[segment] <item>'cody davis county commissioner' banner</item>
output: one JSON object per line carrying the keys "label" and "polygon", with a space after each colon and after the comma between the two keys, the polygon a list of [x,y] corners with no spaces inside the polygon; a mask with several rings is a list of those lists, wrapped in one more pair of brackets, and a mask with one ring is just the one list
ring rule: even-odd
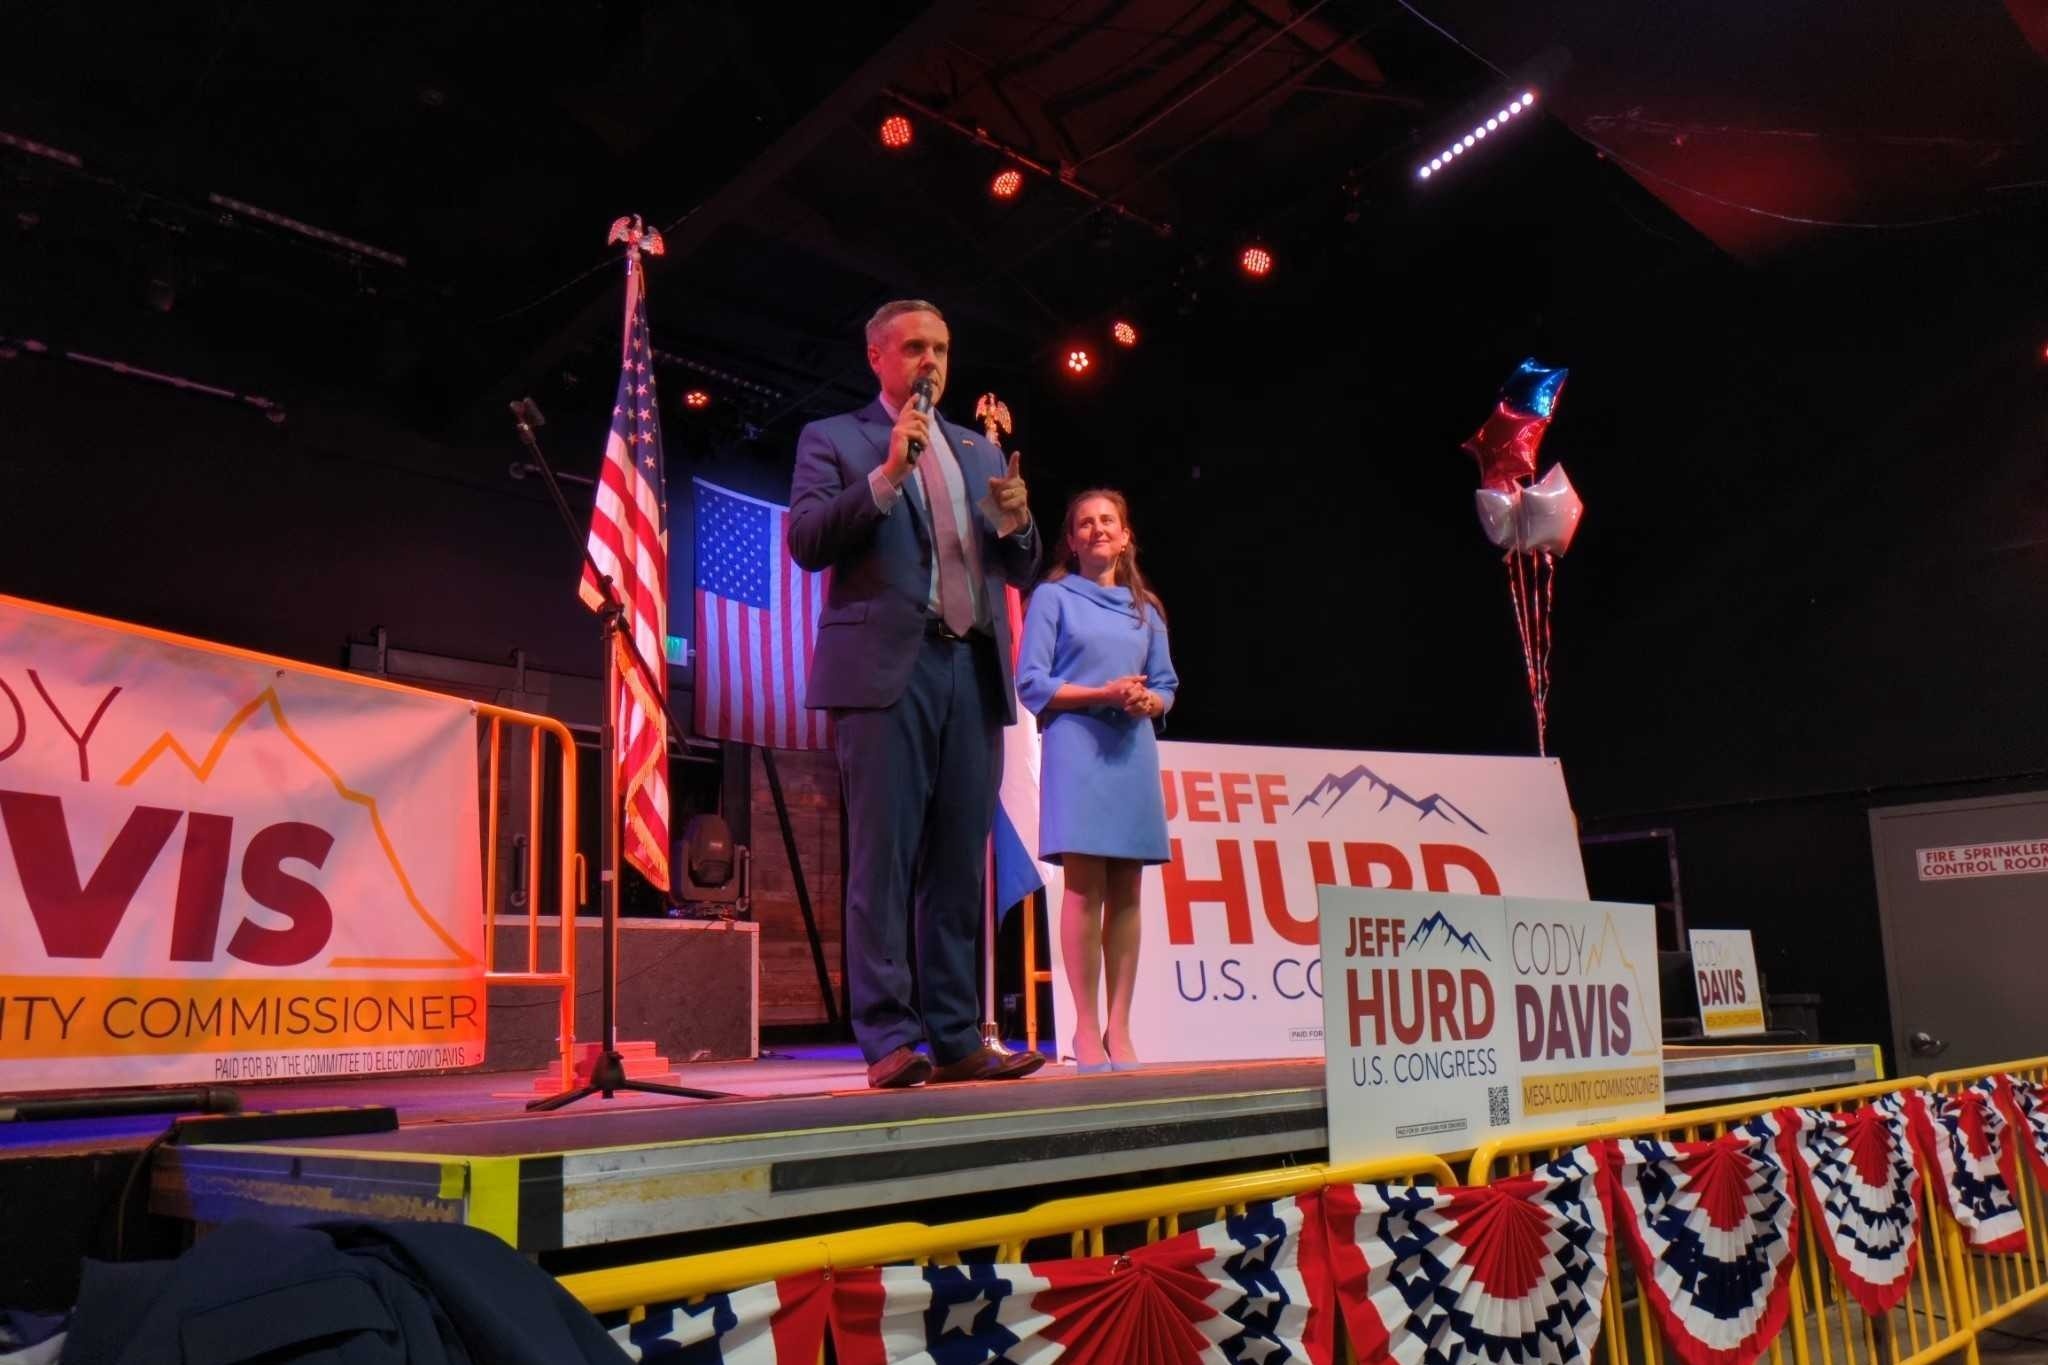
{"label": "'cody davis county commissioner' banner", "polygon": [[0,596],[0,1093],[168,1083],[224,1083],[464,1066],[483,1061],[484,1021],[476,727],[466,702],[338,678]]}
{"label": "'cody davis county commissioner' banner", "polygon": [[[1556,759],[1392,753],[1165,742],[1159,746],[1173,862],[1143,871],[1142,938],[1131,1016],[1134,1048],[1143,1061],[1191,1061],[1321,1056],[1324,1030],[1317,885],[1583,899],[1586,891],[1575,826]],[[1059,868],[1047,866],[1046,873],[1057,1019],[1074,1018],[1062,949]],[[1063,1026],[1058,1044],[1063,1057],[1071,1044]]]}

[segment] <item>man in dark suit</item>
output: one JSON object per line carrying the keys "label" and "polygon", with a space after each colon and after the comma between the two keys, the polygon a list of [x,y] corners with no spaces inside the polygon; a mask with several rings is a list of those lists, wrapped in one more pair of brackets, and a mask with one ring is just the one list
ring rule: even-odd
{"label": "man in dark suit", "polygon": [[867,357],[882,392],[867,408],[809,424],[800,435],[787,525],[790,556],[805,569],[832,573],[808,686],[808,705],[831,710],[849,825],[845,899],[852,1015],[872,1088],[1020,1077],[1043,1065],[1040,1053],[1009,1054],[983,1044],[978,1025],[975,960],[987,844],[1000,772],[1000,728],[1014,722],[1010,638],[1002,584],[1028,585],[1041,547],[1016,462],[983,436],[920,410],[914,396],[920,380],[930,381],[932,403],[944,393],[950,334],[936,307],[919,299],[885,303],[866,326]]}

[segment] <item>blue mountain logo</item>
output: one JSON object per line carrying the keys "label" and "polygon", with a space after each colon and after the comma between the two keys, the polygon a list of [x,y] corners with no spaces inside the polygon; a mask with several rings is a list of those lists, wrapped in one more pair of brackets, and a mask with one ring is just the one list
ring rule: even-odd
{"label": "blue mountain logo", "polygon": [[1474,934],[1459,931],[1442,912],[1435,912],[1419,923],[1408,940],[1408,947],[1426,946],[1432,942],[1455,943],[1466,953],[1475,953],[1490,962],[1491,958]]}
{"label": "blue mountain logo", "polygon": [[1315,806],[1326,815],[1355,787],[1364,782],[1368,791],[1379,790],[1385,793],[1378,808],[1383,811],[1398,801],[1417,811],[1419,822],[1433,816],[1453,824],[1461,822],[1483,835],[1488,832],[1440,792],[1418,799],[1363,765],[1359,765],[1344,774],[1327,773],[1313,790],[1297,804],[1293,812],[1298,815],[1306,807]]}

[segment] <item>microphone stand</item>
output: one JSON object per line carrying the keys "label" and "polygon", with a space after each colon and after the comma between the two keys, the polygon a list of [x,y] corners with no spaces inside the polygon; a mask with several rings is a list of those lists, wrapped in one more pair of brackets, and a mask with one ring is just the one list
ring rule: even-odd
{"label": "microphone stand", "polygon": [[[662,678],[650,670],[629,633],[620,629],[626,610],[610,577],[599,570],[558,479],[538,441],[536,430],[545,420],[530,397],[510,404],[519,435],[544,479],[567,529],[602,590],[601,631],[606,663],[605,711],[601,728],[600,779],[603,802],[601,869],[601,1049],[586,1085],[529,1103],[528,1110],[547,1111],[565,1107],[597,1093],[608,1100],[621,1090],[694,1099],[734,1098],[731,1093],[657,1083],[627,1077],[617,1041],[616,950],[620,889],[619,832],[624,804],[615,769],[619,645],[623,647],[660,702],[672,733],[679,733]],[[560,929],[564,935],[576,933],[573,916]]]}

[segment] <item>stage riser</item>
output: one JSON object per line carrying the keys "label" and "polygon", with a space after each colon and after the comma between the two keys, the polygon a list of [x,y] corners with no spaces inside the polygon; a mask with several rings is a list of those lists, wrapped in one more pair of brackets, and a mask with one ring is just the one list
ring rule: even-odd
{"label": "stage riser", "polygon": [[[745,1060],[758,1055],[758,928],[755,924],[664,920],[623,920],[619,932],[619,1038],[650,1042],[672,1063]],[[557,992],[552,989],[494,986],[488,995],[486,1071],[535,1071],[557,1060]],[[600,996],[601,931],[595,917],[579,923],[577,938],[578,995],[577,1039],[595,1043],[601,1035]],[[524,970],[527,959],[527,924],[500,920],[496,930],[496,966],[503,971]],[[556,963],[556,922],[542,919],[540,961],[545,970]]]}
{"label": "stage riser", "polygon": [[[425,1127],[350,1145],[378,1151],[343,1151],[314,1145],[170,1149],[157,1167],[152,1208],[200,1223],[247,1216],[302,1221],[309,1210],[486,1223],[527,1252],[590,1251],[614,1244],[739,1233],[763,1240],[792,1235],[820,1219],[892,1221],[907,1207],[963,1198],[1010,1198],[1018,1208],[1104,1178],[1174,1181],[1190,1168],[1248,1171],[1321,1156],[1328,1149],[1321,1066],[1295,1061],[1213,1071],[1156,1071],[969,1090],[972,1094],[869,1093],[797,1096],[743,1109],[573,1111],[550,1130],[520,1118],[443,1129],[445,1146]],[[1671,1108],[1857,1084],[1878,1078],[1875,1048],[1844,1047],[1666,1057]]]}

